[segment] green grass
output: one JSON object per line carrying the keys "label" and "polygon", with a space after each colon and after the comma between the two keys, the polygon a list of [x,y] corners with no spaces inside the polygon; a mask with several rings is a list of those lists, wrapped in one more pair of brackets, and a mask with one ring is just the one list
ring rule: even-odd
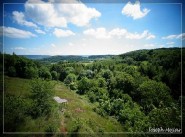
{"label": "green grass", "polygon": [[28,96],[30,93],[30,84],[29,86],[30,80],[26,79],[17,78],[5,77],[5,85],[4,83],[5,92],[13,95],[20,96]]}
{"label": "green grass", "polygon": [[[81,96],[72,91],[63,84],[64,83],[53,81],[55,85],[54,92],[55,90],[55,95],[68,100],[68,104],[66,106],[62,106],[58,112],[59,117],[56,122],[56,114],[51,115],[49,119],[43,118],[39,118],[35,120],[34,120],[29,117],[26,118],[26,124],[22,126],[21,127],[20,131],[34,131],[36,132],[41,131],[43,132],[47,125],[48,125],[53,123],[54,124],[58,122],[60,123],[57,131],[61,132],[65,131],[67,132],[92,133],[91,135],[94,136],[98,136],[93,133],[95,133],[106,134],[106,132],[123,132],[123,126],[113,118],[107,117],[108,118],[102,117],[93,111],[93,109],[95,105],[89,102],[87,98],[85,96]],[[27,97],[30,93],[30,85],[29,87],[30,80],[18,78],[15,78],[5,77],[5,94],[12,94],[16,96],[23,96]],[[53,103],[57,104],[54,100]]]}
{"label": "green grass", "polygon": [[[106,132],[119,132],[123,131],[123,129],[121,125],[116,121],[114,119],[108,118],[104,118],[99,115],[93,111],[93,107],[95,107],[93,104],[89,103],[87,99],[77,94],[73,91],[71,91],[65,87],[62,83],[58,83],[55,88],[56,97],[57,96],[61,97],[59,98],[64,98],[68,100],[69,100],[68,104],[64,113],[65,114],[63,118],[64,124],[65,126],[66,124],[67,129],[70,129],[71,121],[71,120],[74,121],[78,119],[79,119],[83,122],[81,124],[85,126],[83,127],[87,127],[91,128],[88,130],[92,130],[95,132],[99,132],[100,130]],[[84,128],[81,128],[80,132],[87,132],[88,129]],[[69,117],[65,117],[66,114]]]}

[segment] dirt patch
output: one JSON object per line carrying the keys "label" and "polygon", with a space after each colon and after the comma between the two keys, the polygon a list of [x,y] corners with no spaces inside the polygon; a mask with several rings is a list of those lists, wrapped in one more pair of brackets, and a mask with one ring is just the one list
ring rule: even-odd
{"label": "dirt patch", "polygon": [[82,112],[86,111],[80,108],[76,108],[75,111],[76,112],[80,113],[78,112]]}
{"label": "dirt patch", "polygon": [[66,134],[67,133],[67,129],[64,125],[64,121],[61,121],[61,125],[60,132],[63,132],[61,133]]}
{"label": "dirt patch", "polygon": [[60,132],[63,132],[61,133],[66,134],[67,132],[67,128],[63,127],[61,127]]}

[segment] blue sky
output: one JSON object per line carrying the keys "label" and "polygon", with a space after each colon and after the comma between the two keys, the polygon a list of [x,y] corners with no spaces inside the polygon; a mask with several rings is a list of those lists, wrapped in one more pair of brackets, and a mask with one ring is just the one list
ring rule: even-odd
{"label": "blue sky", "polygon": [[[3,28],[3,33],[1,30],[0,34],[4,36],[4,52],[11,54],[14,52],[21,55],[25,54],[38,55],[87,55],[110,54],[119,54],[140,49],[149,49],[167,47],[165,48],[176,47],[180,47],[182,46],[181,42],[185,40],[185,34],[182,30],[181,11],[181,4],[175,3],[143,3],[138,1],[113,3],[84,3],[74,0],[72,4],[66,4],[66,2],[62,3],[63,0],[48,0],[51,2],[39,0],[41,1],[35,4],[34,0],[29,0],[25,3],[19,4],[4,4],[4,25],[0,27]],[[59,1],[60,3],[55,3]]]}

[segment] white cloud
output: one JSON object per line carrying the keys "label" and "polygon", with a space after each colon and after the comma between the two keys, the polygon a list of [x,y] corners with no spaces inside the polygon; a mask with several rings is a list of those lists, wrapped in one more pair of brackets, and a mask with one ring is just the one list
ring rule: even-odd
{"label": "white cloud", "polygon": [[148,34],[148,37],[145,39],[154,39],[156,36],[152,34]]}
{"label": "white cloud", "polygon": [[127,30],[125,29],[116,28],[112,30],[109,32],[109,35],[114,36],[118,36],[120,38],[125,35],[127,34]]}
{"label": "white cloud", "polygon": [[25,7],[26,15],[33,20],[39,24],[42,25],[49,27],[56,27],[54,26],[61,27],[66,27],[67,25],[66,19],[64,17],[60,17],[57,12],[56,12],[53,4],[48,4],[48,3],[41,0],[38,0],[39,4],[38,3],[34,3],[33,0],[28,0],[25,5]]}
{"label": "white cloud", "polygon": [[[168,46],[162,45],[164,44],[154,43],[146,43],[148,44],[144,44],[143,50],[145,47],[145,49],[149,49],[160,48],[167,48],[172,47],[172,45]],[[141,47],[140,48],[141,50]]]}
{"label": "white cloud", "polygon": [[25,20],[25,16],[23,12],[13,11],[12,15],[13,13],[13,18],[18,24],[30,27],[34,27],[37,28],[37,25],[32,22],[30,22]]}
{"label": "white cloud", "polygon": [[69,30],[64,30],[56,28],[55,29],[53,33],[56,37],[66,37],[70,36],[75,35],[75,33]]}
{"label": "white cloud", "polygon": [[145,44],[144,47],[148,48],[152,48],[156,46],[157,45],[151,44]]}
{"label": "white cloud", "polygon": [[161,38],[163,39],[173,39],[177,38],[177,35],[171,35],[167,36]]}
{"label": "white cloud", "polygon": [[151,10],[144,8],[145,9],[141,10],[140,2],[138,1],[136,1],[135,4],[133,4],[130,2],[129,2],[124,6],[122,10],[122,14],[124,14],[129,17],[132,17],[134,20],[137,19],[141,18],[147,15],[150,11]]}
{"label": "white cloud", "polygon": [[173,35],[169,35],[161,38],[164,39],[180,39],[184,40],[185,38],[185,33],[181,33],[183,34]]}
{"label": "white cloud", "polygon": [[126,38],[131,39],[143,39],[143,38],[147,39],[151,39],[155,38],[155,35],[152,34],[147,31],[149,30],[144,30],[143,33],[140,34],[136,32],[134,33],[130,33],[129,31],[126,35]]}
{"label": "white cloud", "polygon": [[100,11],[99,13],[95,8],[89,8],[83,4],[81,3],[77,3],[75,4],[56,4],[55,6],[58,12],[61,13],[66,14],[65,19],[66,17],[67,22],[69,22],[76,25],[77,26],[84,26],[88,25],[91,19],[100,17],[101,15]]}
{"label": "white cloud", "polygon": [[177,39],[181,39],[184,40],[185,38],[185,33],[181,33],[183,34],[179,34],[177,37]]}
{"label": "white cloud", "polygon": [[148,30],[143,31],[143,33],[136,33],[138,32],[133,33],[129,32],[125,29],[118,28],[112,29],[112,30],[108,32],[105,28],[98,28],[94,29],[88,29],[83,32],[83,34],[91,36],[96,38],[101,39],[103,38],[104,39],[115,37],[121,38],[132,39],[154,39],[155,37],[156,36],[148,32]]}
{"label": "white cloud", "polygon": [[56,45],[52,43],[51,46],[51,47],[55,48],[56,46]]}
{"label": "white cloud", "polygon": [[88,29],[83,32],[86,36],[87,35],[100,39],[104,38],[102,39],[110,38],[110,36],[106,30],[105,28],[98,28],[96,29]]}
{"label": "white cloud", "polygon": [[28,31],[23,30],[11,27],[1,27],[0,30],[1,31],[0,34],[1,35],[5,34],[3,35],[11,38],[27,38],[36,37],[36,35]]}
{"label": "white cloud", "polygon": [[67,27],[67,23],[71,23],[78,26],[84,26],[88,25],[91,19],[100,17],[101,15],[101,13],[94,8],[90,8],[85,5],[79,1],[73,0],[73,3],[70,3],[70,4],[66,2],[64,3],[54,3],[57,2],[64,2],[60,0],[50,0],[50,2],[45,2],[41,0],[38,1],[36,1],[40,3],[34,4],[35,0],[28,0],[25,5],[26,15],[39,24],[42,25],[49,27]]}
{"label": "white cloud", "polygon": [[73,46],[75,45],[71,42],[69,42],[68,44],[69,46]]}
{"label": "white cloud", "polygon": [[12,49],[19,50],[25,50],[25,48],[21,47],[16,47]]}
{"label": "white cloud", "polygon": [[168,42],[165,44],[169,45],[173,45],[175,43],[173,42]]}
{"label": "white cloud", "polygon": [[35,29],[36,32],[42,34],[46,34],[43,30],[37,29]]}

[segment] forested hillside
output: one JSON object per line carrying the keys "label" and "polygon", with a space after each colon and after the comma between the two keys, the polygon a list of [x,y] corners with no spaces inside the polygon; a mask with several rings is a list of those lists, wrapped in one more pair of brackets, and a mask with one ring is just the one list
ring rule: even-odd
{"label": "forested hillside", "polygon": [[[53,113],[50,101],[54,93],[52,92],[54,87],[48,85],[44,82],[55,81],[59,81],[65,84],[70,90],[69,92],[76,92],[81,97],[87,99],[87,102],[92,104],[92,110],[100,116],[108,119],[111,118],[119,122],[123,128],[122,132],[149,132],[149,127],[176,128],[181,130],[181,89],[184,84],[185,79],[182,75],[185,64],[185,62],[182,57],[181,51],[185,49],[175,48],[170,48],[168,49],[140,50],[131,52],[117,56],[113,56],[105,59],[90,61],[85,63],[80,60],[72,62],[67,61],[63,62],[42,64],[38,61],[33,61],[26,58],[15,55],[4,55],[4,67],[5,75],[11,77],[18,77],[28,79],[35,79],[36,82],[41,84],[38,87],[34,85],[34,81],[32,84],[30,101],[34,103],[29,107],[29,111],[20,112],[21,115],[28,115],[34,118],[51,115]],[[4,110],[6,115],[10,115],[8,112],[15,107],[13,105],[9,111],[11,105],[7,98],[12,98],[16,99],[17,96],[5,92],[5,109],[8,102],[8,108]],[[15,105],[22,106],[23,110],[25,110],[21,102],[17,97],[18,104],[12,104]],[[74,132],[80,132],[83,127],[79,126]],[[57,131],[57,127],[54,129],[48,128],[53,132]],[[40,98],[37,97],[40,95],[40,90],[43,91]],[[92,129],[92,132],[97,132],[97,130]],[[102,128],[102,131],[109,131]],[[42,106],[46,107],[44,110]],[[13,128],[12,128],[12,130],[18,130]]]}
{"label": "forested hillside", "polygon": [[48,64],[46,63],[53,63],[64,62],[68,61],[66,62],[76,62],[80,61],[81,62],[85,62],[97,60],[107,59],[112,57],[114,55],[94,55],[88,56],[72,55],[68,55],[64,56],[66,55],[61,56],[63,55],[59,55],[57,56],[53,56],[40,59],[38,57],[39,61],[40,62]]}

